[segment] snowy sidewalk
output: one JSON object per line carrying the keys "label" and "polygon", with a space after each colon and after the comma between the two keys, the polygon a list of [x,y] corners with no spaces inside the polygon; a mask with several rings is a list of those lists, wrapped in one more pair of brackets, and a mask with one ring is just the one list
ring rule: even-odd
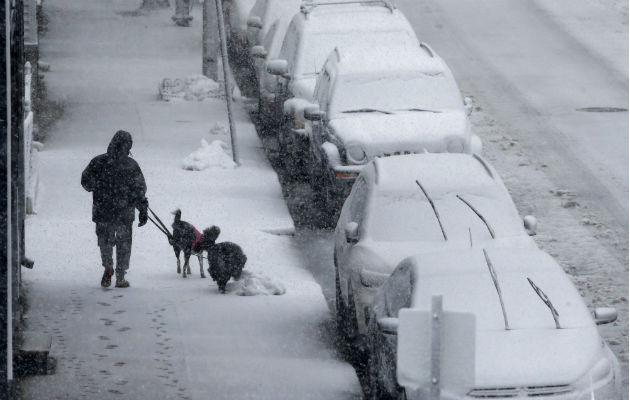
{"label": "snowy sidewalk", "polygon": [[[225,133],[210,133],[215,122],[227,126],[225,102],[219,100],[165,103],[157,100],[157,85],[164,78],[182,78],[199,72],[201,59],[201,11],[195,7],[193,28],[178,28],[169,20],[173,10],[133,17],[128,15],[140,2],[128,0],[51,0],[44,4],[50,20],[48,33],[41,41],[41,57],[52,66],[46,77],[49,96],[64,105],[64,114],[52,131],[40,156],[41,179],[45,186],[38,214],[27,219],[27,255],[36,261],[34,270],[23,270],[29,308],[26,314],[27,330],[53,334],[52,356],[59,361],[54,375],[24,379],[24,399],[337,399],[360,398],[360,390],[353,368],[339,359],[334,349],[334,324],[319,286],[307,271],[292,237],[278,234],[293,228],[275,173],[268,163],[247,113],[237,105],[236,114],[241,167],[229,168],[229,156],[222,155],[224,164],[201,171],[184,171],[181,160],[199,148],[201,140],[230,142]],[[256,279],[286,288],[284,296],[236,296],[244,281],[228,283],[228,295],[219,295],[215,282],[200,278],[197,259],[191,259],[192,274],[187,280],[176,274],[176,259],[164,236],[150,222],[143,228],[134,227],[134,243],[129,274],[130,289],[102,289],[99,284],[102,271],[91,215],[91,195],[80,187],[80,174],[92,157],[103,152],[117,129],[130,130],[135,140],[132,152],[146,176],[150,206],[170,225],[174,208],[182,209],[182,218],[202,229],[214,224],[222,228],[219,240],[239,243],[249,258],[245,269]]]}

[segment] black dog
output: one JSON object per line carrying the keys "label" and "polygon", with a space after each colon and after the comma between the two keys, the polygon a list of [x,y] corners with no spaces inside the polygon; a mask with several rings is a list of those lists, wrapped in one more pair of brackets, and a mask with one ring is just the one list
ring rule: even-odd
{"label": "black dog", "polygon": [[247,259],[240,246],[234,243],[230,242],[215,243],[220,233],[220,229],[216,226],[213,226],[204,230],[198,245],[198,248],[202,251],[207,251],[209,267],[208,271],[212,279],[216,282],[221,293],[225,293],[225,287],[230,278],[239,279]]}
{"label": "black dog", "polygon": [[[200,274],[201,278],[205,278],[203,266],[202,250],[200,246],[201,238],[202,236],[192,224],[181,220],[181,210],[178,209],[172,213],[175,215],[174,221],[172,225],[173,231],[172,237],[169,238],[169,242],[173,247],[177,261],[177,272],[178,274],[183,272],[183,277],[186,278],[187,274],[191,274],[189,263],[189,258],[193,252],[197,255],[200,266]],[[182,272],[179,255],[183,250],[185,263]]]}

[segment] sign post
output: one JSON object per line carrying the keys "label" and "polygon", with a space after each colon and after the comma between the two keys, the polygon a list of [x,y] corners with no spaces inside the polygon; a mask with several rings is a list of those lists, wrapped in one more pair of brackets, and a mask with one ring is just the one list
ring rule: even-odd
{"label": "sign post", "polygon": [[410,400],[416,398],[427,398],[433,400],[439,400],[444,392],[455,395],[464,395],[474,387],[475,369],[475,336],[476,322],[475,315],[471,313],[444,311],[442,296],[433,296],[431,300],[431,310],[409,309],[400,309],[399,316],[397,358],[397,381],[406,390]]}

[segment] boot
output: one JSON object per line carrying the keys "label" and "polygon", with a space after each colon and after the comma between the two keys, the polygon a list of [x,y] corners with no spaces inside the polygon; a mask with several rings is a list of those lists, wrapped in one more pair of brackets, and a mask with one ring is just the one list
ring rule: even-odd
{"label": "boot", "polygon": [[104,287],[109,287],[111,284],[111,280],[114,270],[111,268],[105,268],[104,274],[103,274],[101,282],[101,286]]}
{"label": "boot", "polygon": [[130,286],[130,283],[126,280],[124,278],[124,274],[116,274],[116,280],[115,287],[120,288],[126,288]]}

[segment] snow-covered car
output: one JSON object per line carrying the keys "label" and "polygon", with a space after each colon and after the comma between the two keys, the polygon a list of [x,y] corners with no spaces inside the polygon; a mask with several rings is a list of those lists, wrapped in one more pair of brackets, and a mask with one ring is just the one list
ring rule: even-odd
{"label": "snow-covered car", "polygon": [[[370,399],[406,398],[411,399],[426,399],[433,385],[439,385],[443,400],[528,398],[562,400],[621,400],[621,378],[618,360],[600,336],[596,325],[613,322],[617,317],[615,308],[597,308],[590,313],[572,282],[551,256],[536,248],[485,247],[476,244],[472,248],[412,256],[403,260],[377,292],[369,319],[368,346],[369,350]],[[438,382],[432,383],[428,372],[435,363],[439,365],[441,372]],[[434,296],[441,297],[441,306],[435,301]]]}
{"label": "snow-covered car", "polygon": [[278,19],[284,19],[288,21],[299,11],[303,0],[257,0],[250,12],[247,21],[247,41],[250,51],[252,47],[261,44],[272,24]]}
{"label": "snow-covered car", "polygon": [[417,47],[419,43],[414,31],[405,16],[388,1],[384,1],[311,2],[303,3],[299,12],[293,18],[287,30],[278,58],[267,61],[266,68],[269,73],[278,77],[278,84],[274,93],[277,106],[269,108],[278,111],[274,118],[282,122],[282,130],[299,129],[303,133],[304,123],[303,116],[294,117],[294,113],[299,110],[298,105],[311,101],[317,77],[327,57],[335,47],[352,44],[370,46],[389,45]]}
{"label": "snow-covered car", "polygon": [[497,172],[482,158],[477,155],[443,153],[439,154],[417,154],[376,158],[363,168],[342,208],[334,234],[334,261],[336,278],[337,327],[350,344],[363,337],[367,331],[366,319],[376,290],[389,276],[400,261],[411,254],[442,251],[446,254],[454,249],[485,245],[495,247],[504,246],[529,248],[536,246],[530,235],[535,234],[536,222],[532,215],[521,219],[509,194]]}
{"label": "snow-covered car", "polygon": [[[315,105],[305,108],[306,134],[291,137],[293,153],[286,157],[309,159],[311,188],[318,195],[317,202],[325,211],[339,203],[338,199],[346,196],[354,180],[365,164],[375,157],[401,154],[450,152],[455,153],[481,153],[481,140],[472,134],[468,115],[472,109],[470,99],[463,100],[452,73],[444,61],[426,44],[422,43],[418,48],[386,46],[336,48],[329,56],[319,76],[314,94]],[[300,143],[303,137],[308,143]]]}
{"label": "snow-covered car", "polygon": [[224,2],[224,20],[228,44],[228,51],[231,67],[236,70],[234,76],[240,89],[244,95],[249,96],[257,95],[257,90],[253,68],[249,55],[249,49],[247,41],[247,19],[256,1],[257,0],[230,0]]}
{"label": "snow-covered car", "polygon": [[277,79],[275,75],[271,75],[265,68],[265,63],[267,59],[275,59],[278,55],[290,20],[280,17],[271,25],[261,44],[253,47],[251,50],[251,55],[256,73],[259,88],[258,99],[258,103],[259,121],[265,126],[272,129],[278,127],[273,124],[278,122],[274,118],[278,113],[275,109],[276,105],[275,100],[275,94],[277,87]]}

